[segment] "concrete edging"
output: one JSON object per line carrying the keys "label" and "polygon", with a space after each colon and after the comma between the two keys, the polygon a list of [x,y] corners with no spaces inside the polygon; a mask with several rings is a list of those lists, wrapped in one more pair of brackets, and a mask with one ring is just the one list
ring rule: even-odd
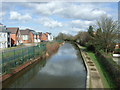
{"label": "concrete edging", "polygon": [[86,88],[90,88],[90,73],[87,63],[85,59],[86,59],[85,56],[84,56],[82,51],[81,50],[80,46],[76,43],[76,44],[78,47],[81,53],[81,55],[83,59],[87,72],[87,77],[86,84]]}

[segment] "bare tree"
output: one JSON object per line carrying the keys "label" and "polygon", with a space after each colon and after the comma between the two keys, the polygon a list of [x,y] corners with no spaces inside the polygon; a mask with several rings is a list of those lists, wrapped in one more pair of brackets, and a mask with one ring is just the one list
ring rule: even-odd
{"label": "bare tree", "polygon": [[118,22],[113,20],[111,17],[103,16],[99,19],[101,20],[98,20],[96,24],[98,29],[97,28],[96,34],[94,40],[95,40],[95,44],[100,46],[106,51],[104,52],[108,52],[111,47],[116,39],[117,39],[117,34],[119,31],[118,26]]}

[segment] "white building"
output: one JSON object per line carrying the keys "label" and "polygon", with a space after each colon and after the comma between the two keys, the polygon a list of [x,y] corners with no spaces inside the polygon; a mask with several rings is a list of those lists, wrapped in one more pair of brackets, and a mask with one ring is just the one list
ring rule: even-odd
{"label": "white building", "polygon": [[10,32],[7,31],[6,26],[4,26],[4,25],[0,23],[0,48],[6,48],[11,47],[11,41],[10,36]]}
{"label": "white building", "polygon": [[53,41],[53,37],[51,33],[48,33],[48,41]]}

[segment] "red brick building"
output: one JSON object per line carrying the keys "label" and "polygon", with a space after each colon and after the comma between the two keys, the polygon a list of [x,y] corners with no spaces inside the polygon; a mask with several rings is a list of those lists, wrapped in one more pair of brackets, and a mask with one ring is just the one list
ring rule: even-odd
{"label": "red brick building", "polygon": [[10,33],[11,41],[11,46],[16,45],[20,45],[21,43],[21,36],[20,31],[18,27],[9,27],[11,28],[7,28],[7,32],[8,30],[11,34]]}
{"label": "red brick building", "polygon": [[120,43],[118,43],[115,45],[115,49],[120,49]]}
{"label": "red brick building", "polygon": [[32,33],[30,29],[26,29],[24,30],[20,30],[21,35],[22,39],[21,37],[22,43],[34,43],[34,34]]}
{"label": "red brick building", "polygon": [[42,33],[40,40],[41,38],[41,41],[48,41],[48,33]]}

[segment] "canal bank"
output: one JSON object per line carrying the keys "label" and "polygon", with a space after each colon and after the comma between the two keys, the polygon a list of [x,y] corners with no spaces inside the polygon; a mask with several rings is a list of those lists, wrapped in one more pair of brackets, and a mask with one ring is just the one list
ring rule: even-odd
{"label": "canal bank", "polygon": [[99,69],[97,69],[95,64],[87,54],[87,53],[83,51],[82,47],[76,43],[76,44],[79,48],[83,59],[87,70],[87,75],[86,88],[104,88],[101,78],[100,74],[98,70]]}
{"label": "canal bank", "polygon": [[[12,79],[16,81],[11,81],[10,85],[9,83],[8,86],[10,88],[43,88],[85,88],[86,86],[86,72],[84,64],[82,58],[77,54],[81,54],[74,48],[73,49],[73,45],[68,43],[65,43],[64,45],[60,47],[56,54],[52,55],[50,58],[46,59],[46,65],[45,63],[44,67],[40,68],[39,63],[34,66],[34,67],[27,71],[27,72],[16,79],[12,78]],[[26,78],[24,78],[28,76],[31,77],[30,79]],[[33,76],[33,70],[34,72],[35,70],[34,74]]]}
{"label": "canal bank", "polygon": [[[9,70],[9,73],[3,74],[0,78],[0,82],[4,83],[5,82],[11,78],[13,77],[20,72],[25,70],[27,68],[34,64],[35,64],[39,61],[43,59],[48,58],[54,54],[58,49],[60,46],[61,45],[63,45],[63,42],[57,43],[59,42],[51,42],[46,44],[46,49],[42,49],[42,50],[46,50],[45,51],[41,51],[41,49],[40,52],[38,52],[38,54],[40,56],[36,56],[35,54],[34,58],[30,57],[32,58],[29,58],[29,60],[25,60],[27,61],[22,64],[14,68],[9,68],[8,66]],[[41,48],[37,48],[38,50],[39,51]],[[43,54],[39,54],[42,52],[43,52]],[[21,59],[20,59],[17,61],[21,61]],[[10,64],[11,66],[11,63],[7,63]]]}

